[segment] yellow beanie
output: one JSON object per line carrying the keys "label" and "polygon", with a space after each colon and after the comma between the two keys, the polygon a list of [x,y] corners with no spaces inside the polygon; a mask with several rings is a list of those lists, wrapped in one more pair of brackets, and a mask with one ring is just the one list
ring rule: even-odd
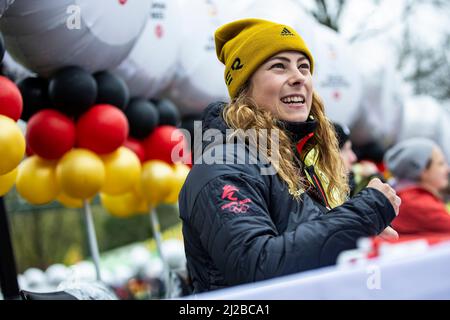
{"label": "yellow beanie", "polygon": [[216,52],[219,60],[225,65],[225,80],[231,99],[235,98],[240,88],[248,79],[257,68],[268,59],[274,55],[282,51],[299,51],[306,55],[310,61],[312,74],[314,63],[312,55],[303,39],[291,27],[265,20],[250,18],[235,21],[224,25],[215,31],[215,38]]}

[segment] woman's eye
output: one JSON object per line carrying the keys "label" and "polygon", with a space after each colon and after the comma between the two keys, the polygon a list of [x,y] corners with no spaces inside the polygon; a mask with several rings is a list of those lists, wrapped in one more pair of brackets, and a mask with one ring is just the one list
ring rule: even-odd
{"label": "woman's eye", "polygon": [[284,69],[284,65],[281,63],[277,63],[273,65],[272,64],[271,69],[274,68],[280,68]]}
{"label": "woman's eye", "polygon": [[299,69],[308,69],[309,71],[310,67],[309,64],[304,63],[306,64],[301,64],[299,67]]}

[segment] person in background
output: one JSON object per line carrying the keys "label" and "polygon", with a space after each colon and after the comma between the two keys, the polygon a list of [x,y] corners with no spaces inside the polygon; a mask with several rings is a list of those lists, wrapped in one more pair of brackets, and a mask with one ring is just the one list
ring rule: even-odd
{"label": "person in background", "polygon": [[365,188],[373,178],[377,178],[384,182],[385,182],[384,177],[379,172],[377,167],[373,162],[365,160],[358,162],[358,158],[353,150],[352,143],[350,139],[350,130],[347,126],[337,123],[333,123],[339,145],[341,159],[342,159],[345,169],[348,175],[350,191],[350,197],[352,197]]}
{"label": "person in background", "polygon": [[394,219],[392,225],[400,235],[423,236],[441,234],[450,235],[450,216],[440,193],[447,188],[449,181],[449,165],[440,147],[431,140],[423,138],[412,138],[399,143],[387,151],[385,158],[385,163],[395,179],[395,188],[402,201],[398,217]]}

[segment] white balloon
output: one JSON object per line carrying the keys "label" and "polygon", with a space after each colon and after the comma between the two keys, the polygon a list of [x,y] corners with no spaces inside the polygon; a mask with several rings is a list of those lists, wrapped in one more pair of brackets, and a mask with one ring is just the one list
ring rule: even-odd
{"label": "white balloon", "polygon": [[0,18],[8,8],[15,0],[0,0]]}
{"label": "white balloon", "polygon": [[138,271],[150,261],[151,257],[149,250],[143,247],[135,247],[131,250],[130,255],[130,261],[133,267],[134,268]]}
{"label": "white balloon", "polygon": [[400,128],[399,141],[414,137],[425,137],[433,140],[441,146],[447,159],[450,159],[450,113],[442,107],[435,99],[429,96],[414,96],[406,98]]}
{"label": "white balloon", "polygon": [[96,272],[95,267],[93,263],[88,261],[83,261],[78,263],[71,267],[73,272],[72,278],[81,281],[95,281],[96,279]]}
{"label": "white balloon", "polygon": [[16,82],[17,82],[26,78],[34,76],[35,74],[28,70],[12,58],[10,54],[6,51],[2,62],[4,69],[5,73],[9,75]]}
{"label": "white balloon", "polygon": [[362,98],[360,102],[360,109],[357,118],[354,122],[352,128],[352,139],[355,144],[362,145],[371,141],[378,141],[383,147],[388,147],[398,140],[399,136],[400,124],[402,120],[402,115],[404,107],[404,95],[401,86],[402,80],[393,62],[387,61],[383,63],[382,67],[374,70],[363,70]]}
{"label": "white balloon", "polygon": [[19,288],[23,290],[28,290],[29,288],[28,282],[26,278],[23,274],[19,274],[17,278],[18,282]]}
{"label": "white balloon", "polygon": [[173,85],[170,89],[169,94],[169,98],[179,107],[182,113],[200,112],[209,104],[216,101],[228,101],[228,94],[224,79],[224,67],[218,60],[216,56],[214,40],[214,32],[222,24],[213,2],[205,0],[178,0],[182,14],[180,17],[179,28],[181,34],[179,63]]}
{"label": "white balloon", "polygon": [[30,288],[34,288],[42,286],[47,286],[47,280],[44,272],[41,270],[37,268],[30,268],[25,271],[23,275],[25,278],[27,283]]}
{"label": "white balloon", "polygon": [[162,250],[164,257],[169,265],[170,269],[174,270],[185,269],[186,267],[185,262],[186,264],[186,258],[184,249],[184,245],[182,241],[175,239],[171,239],[163,242],[162,246]]}
{"label": "white balloon", "polygon": [[45,272],[48,282],[52,285],[57,286],[62,282],[68,277],[70,273],[69,269],[65,266],[61,264],[54,264],[47,268]]}
{"label": "white balloon", "polygon": [[312,50],[315,61],[314,79],[314,87],[324,103],[326,115],[333,121],[349,126],[356,120],[358,113],[362,92],[361,81],[361,77],[354,63],[353,54],[348,47],[348,43],[335,32],[331,29],[321,26],[317,26],[314,34],[317,39]]}
{"label": "white balloon", "polygon": [[163,262],[158,258],[154,258],[147,262],[143,269],[143,274],[144,278],[158,278],[162,277],[163,272],[164,268]]}
{"label": "white balloon", "polygon": [[71,0],[41,0],[39,1],[17,1],[12,4],[0,21],[0,28],[4,37],[7,49],[13,57],[27,68],[44,76],[49,75],[61,67],[72,65],[83,67],[90,72],[111,69],[117,66],[128,55],[145,25],[147,18],[149,6],[149,1]]}
{"label": "white balloon", "polygon": [[182,15],[179,9],[177,1],[172,0],[154,0],[151,5],[150,14],[149,18],[143,31],[130,54],[119,66],[114,72],[124,79],[130,90],[131,96],[137,96],[147,98],[158,96],[162,92],[170,85],[173,80],[177,66],[178,51],[180,43],[179,39],[180,35],[179,20]]}
{"label": "white balloon", "polygon": [[133,276],[134,274],[132,268],[123,265],[116,267],[113,271],[114,282],[113,282],[115,286],[119,287],[123,285],[129,281]]}

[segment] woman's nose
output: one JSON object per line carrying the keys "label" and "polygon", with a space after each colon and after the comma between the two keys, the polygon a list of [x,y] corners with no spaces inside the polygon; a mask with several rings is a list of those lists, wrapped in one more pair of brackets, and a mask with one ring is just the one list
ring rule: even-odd
{"label": "woman's nose", "polygon": [[301,71],[296,68],[292,71],[290,77],[289,84],[293,86],[297,85],[301,85],[303,84],[305,80],[305,76]]}

